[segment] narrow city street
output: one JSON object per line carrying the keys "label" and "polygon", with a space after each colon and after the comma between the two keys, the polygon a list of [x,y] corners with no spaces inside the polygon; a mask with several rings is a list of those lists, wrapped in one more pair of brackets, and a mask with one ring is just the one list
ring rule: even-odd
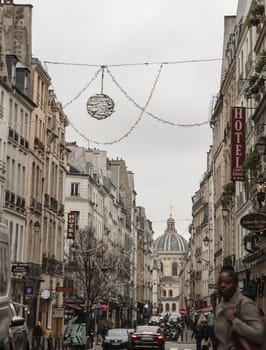
{"label": "narrow city street", "polygon": [[266,0],[208,0],[204,1],[126,0],[76,1],[0,0],[0,350],[81,350],[155,349],[160,350],[239,349],[239,338],[260,346],[266,331],[266,166]]}

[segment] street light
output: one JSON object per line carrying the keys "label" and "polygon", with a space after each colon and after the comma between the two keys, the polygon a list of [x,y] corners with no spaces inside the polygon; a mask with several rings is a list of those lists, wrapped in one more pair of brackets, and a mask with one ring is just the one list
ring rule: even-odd
{"label": "street light", "polygon": [[36,233],[40,232],[41,225],[40,224],[38,221],[36,221],[33,226],[34,230],[35,234]]}
{"label": "street light", "polygon": [[225,207],[223,207],[222,210],[222,214],[223,218],[226,218],[227,217],[229,213],[229,209]]}
{"label": "street light", "polygon": [[266,153],[266,137],[260,137],[258,141],[257,141],[255,145],[255,149],[258,154],[263,155]]}
{"label": "street light", "polygon": [[204,239],[203,240],[204,246],[207,247],[208,247],[210,241],[211,243],[212,241],[212,239],[211,241],[207,235],[206,235]]}

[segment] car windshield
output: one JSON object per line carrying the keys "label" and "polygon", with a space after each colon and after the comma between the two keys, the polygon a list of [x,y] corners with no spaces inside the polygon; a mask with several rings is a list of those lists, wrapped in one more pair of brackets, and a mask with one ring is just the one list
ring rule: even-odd
{"label": "car windshield", "polygon": [[126,329],[112,329],[108,330],[107,336],[127,336],[128,334]]}
{"label": "car windshield", "polygon": [[158,327],[146,326],[138,326],[136,329],[136,333],[158,333],[159,331]]}

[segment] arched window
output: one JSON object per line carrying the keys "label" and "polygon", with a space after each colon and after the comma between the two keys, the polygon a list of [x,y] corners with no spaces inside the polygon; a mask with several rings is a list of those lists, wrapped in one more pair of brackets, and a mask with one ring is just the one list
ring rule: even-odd
{"label": "arched window", "polygon": [[168,313],[169,309],[169,304],[167,302],[165,306],[165,311],[167,311]]}
{"label": "arched window", "polygon": [[173,262],[172,265],[172,276],[177,276],[177,262]]}
{"label": "arched window", "polygon": [[172,306],[172,310],[173,312],[176,311],[176,303],[173,303]]}
{"label": "arched window", "polygon": [[166,297],[166,290],[163,290],[163,296]]}
{"label": "arched window", "polygon": [[160,266],[161,272],[163,275],[163,263],[161,261]]}
{"label": "arched window", "polygon": [[172,290],[169,290],[168,292],[168,296],[171,297],[173,296],[173,294]]}

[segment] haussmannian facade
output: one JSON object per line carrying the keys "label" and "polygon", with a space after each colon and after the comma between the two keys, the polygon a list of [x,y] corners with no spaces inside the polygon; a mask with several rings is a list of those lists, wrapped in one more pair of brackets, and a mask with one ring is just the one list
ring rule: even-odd
{"label": "haussmannian facade", "polygon": [[[265,160],[266,149],[265,88],[265,36],[266,32],[265,11],[265,1],[240,0],[238,4],[236,16],[225,16],[222,72],[220,89],[215,102],[210,123],[213,131],[213,141],[211,153],[213,190],[213,204],[209,207],[213,209],[212,238],[214,242],[214,255],[215,281],[222,266],[227,265],[233,266],[238,273],[239,279],[239,286],[242,292],[255,300],[265,312],[266,288],[265,262],[266,232],[263,228],[250,227],[244,223],[246,215],[263,220],[266,204],[265,195],[266,191]],[[238,116],[245,125],[245,137],[244,148],[239,145],[238,156],[244,152],[245,159],[242,165],[243,175],[241,179],[237,179],[232,176],[232,129],[236,126],[232,124],[232,112],[237,107]],[[192,254],[196,255],[199,250],[192,236]],[[212,303],[215,308],[217,298],[213,298]]]}

